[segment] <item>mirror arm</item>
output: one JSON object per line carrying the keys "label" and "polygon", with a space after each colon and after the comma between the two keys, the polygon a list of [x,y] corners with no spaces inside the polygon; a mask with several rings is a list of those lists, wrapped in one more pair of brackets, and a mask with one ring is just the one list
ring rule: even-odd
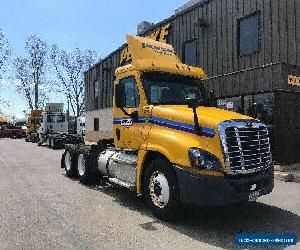
{"label": "mirror arm", "polygon": [[127,116],[131,116],[131,114],[130,114],[122,107],[120,107],[121,111]]}
{"label": "mirror arm", "polygon": [[196,111],[196,107],[194,107],[196,106],[192,107],[194,116],[194,121],[195,131],[196,135],[202,136],[203,135],[202,133],[202,129],[200,127],[198,116]]}
{"label": "mirror arm", "polygon": [[134,116],[134,112],[130,113],[129,113],[122,107],[120,107],[121,111],[127,116],[131,117],[132,119],[137,120],[137,117]]}

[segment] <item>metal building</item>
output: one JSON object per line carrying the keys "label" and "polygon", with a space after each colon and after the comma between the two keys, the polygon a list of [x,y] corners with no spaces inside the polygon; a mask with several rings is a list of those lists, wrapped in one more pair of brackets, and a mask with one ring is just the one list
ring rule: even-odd
{"label": "metal building", "polygon": [[[185,63],[201,67],[210,75],[206,85],[214,91],[218,99],[218,106],[224,108],[233,110],[256,117],[268,124],[271,132],[274,158],[279,164],[291,164],[300,162],[300,0],[203,0],[190,2],[186,8],[180,8],[176,10],[176,14],[168,18],[141,34],[143,36],[150,36],[154,39],[172,44],[179,56]],[[85,73],[86,119],[86,131],[87,139],[97,136],[96,130],[108,131],[112,126],[112,112],[113,76],[115,68],[129,61],[131,57],[125,44],[91,68]]]}

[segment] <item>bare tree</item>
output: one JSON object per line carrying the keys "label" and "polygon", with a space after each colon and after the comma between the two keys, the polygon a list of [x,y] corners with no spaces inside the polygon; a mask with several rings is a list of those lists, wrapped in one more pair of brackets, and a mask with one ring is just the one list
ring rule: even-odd
{"label": "bare tree", "polygon": [[45,42],[39,38],[40,37],[35,34],[31,34],[26,37],[26,49],[29,54],[29,62],[31,74],[34,84],[34,97],[35,95],[34,101],[34,105],[35,109],[39,109],[39,85],[41,84],[41,80],[43,75],[47,57],[46,58],[47,52],[47,47],[46,42]]}
{"label": "bare tree", "polygon": [[34,85],[32,82],[32,80],[29,60],[30,59],[21,57],[17,57],[14,61],[14,65],[16,77],[16,78],[20,82],[16,84],[17,89],[19,93],[24,94],[25,97],[29,108],[32,110],[34,108],[33,104],[34,92]]}
{"label": "bare tree", "polygon": [[0,80],[2,77],[2,73],[3,67],[7,61],[10,55],[11,55],[11,51],[8,40],[7,39],[1,29],[0,27]]}
{"label": "bare tree", "polygon": [[57,82],[56,91],[62,93],[66,96],[67,100],[70,105],[72,112],[77,117],[83,114],[84,110],[84,73],[90,66],[96,62],[97,58],[97,53],[93,50],[88,49],[86,50],[81,50],[80,48],[76,47],[74,51],[70,52],[66,52],[64,49],[59,49],[57,45],[52,45],[50,52],[50,59],[56,74],[56,80]]}
{"label": "bare tree", "polygon": [[42,108],[45,104],[45,103],[48,99],[46,92],[46,89],[40,89],[39,94],[39,96],[37,106],[33,104],[35,104],[35,100],[36,90],[35,92],[36,85],[32,72],[31,63],[29,58],[19,57],[18,57],[14,60],[15,76],[17,81],[16,84],[17,91],[25,97],[28,106],[31,110],[38,107]]}

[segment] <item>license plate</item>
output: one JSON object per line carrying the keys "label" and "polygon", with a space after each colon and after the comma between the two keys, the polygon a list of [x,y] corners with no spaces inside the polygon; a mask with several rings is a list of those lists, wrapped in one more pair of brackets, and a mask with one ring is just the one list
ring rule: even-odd
{"label": "license plate", "polygon": [[249,194],[249,196],[248,201],[251,202],[256,201],[259,196],[260,191],[258,190],[259,191],[254,191]]}

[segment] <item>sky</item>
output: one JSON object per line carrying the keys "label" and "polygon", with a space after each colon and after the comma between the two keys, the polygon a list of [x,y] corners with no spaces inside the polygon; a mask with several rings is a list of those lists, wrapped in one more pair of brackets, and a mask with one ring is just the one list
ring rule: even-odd
{"label": "sky", "polygon": [[[104,57],[124,43],[126,34],[136,34],[136,28],[138,23],[145,20],[150,22],[157,23],[174,14],[174,10],[187,2],[187,0],[153,0],[149,1],[137,0],[118,1],[100,0],[0,0],[0,26],[2,30],[11,44],[13,51],[12,59],[17,56],[22,56],[26,55],[25,48],[25,38],[28,33],[36,33],[45,41],[50,45],[55,43],[60,47],[68,51],[72,51],[77,46],[83,49],[92,49],[97,51],[99,57]],[[22,114],[27,108],[23,98],[17,93],[10,81],[5,81],[0,91],[0,98],[10,103],[10,107],[0,109],[9,115],[16,114]],[[62,101],[62,97],[52,94],[50,98],[50,102],[57,102]],[[13,71],[10,67],[6,73],[13,78]]]}

